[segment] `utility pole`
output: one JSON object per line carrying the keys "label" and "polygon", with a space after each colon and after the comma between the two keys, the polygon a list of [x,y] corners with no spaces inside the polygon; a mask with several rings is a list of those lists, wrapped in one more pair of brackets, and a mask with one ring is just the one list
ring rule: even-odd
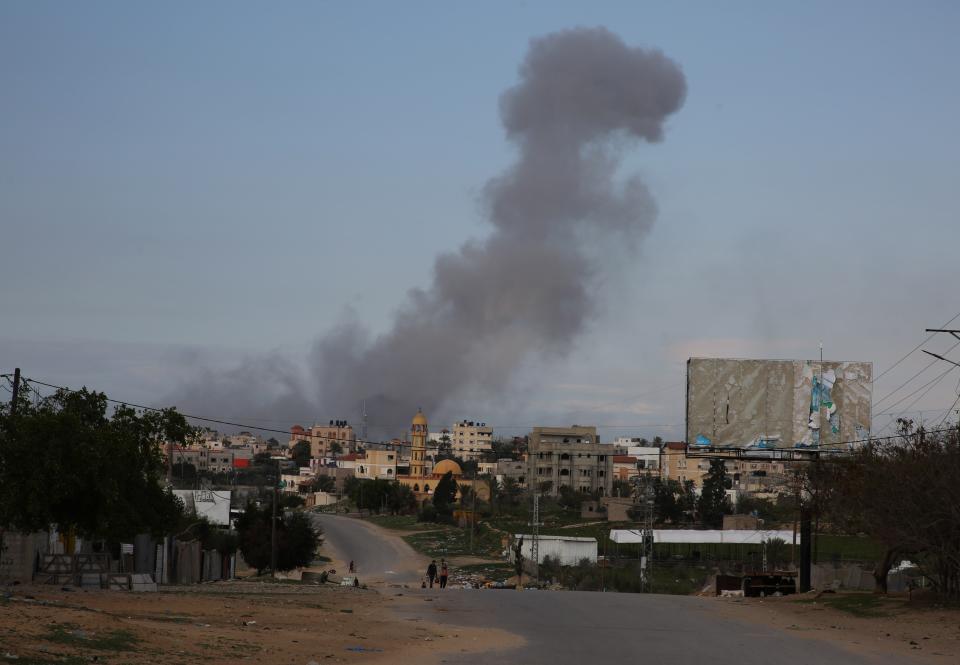
{"label": "utility pole", "polygon": [[531,558],[534,568],[536,581],[539,585],[539,528],[541,525],[540,518],[539,501],[540,497],[538,492],[538,488],[534,488],[532,520],[531,524],[532,528],[531,554]]}
{"label": "utility pole", "polygon": [[278,459],[277,464],[277,477],[273,485],[272,506],[271,535],[271,577],[276,580],[277,558],[278,551],[277,528],[277,514],[278,492],[278,486],[280,478],[280,463]]}
{"label": "utility pole", "polygon": [[21,372],[20,368],[15,368],[12,387],[11,410],[11,416],[16,414],[17,403],[21,376]]}
{"label": "utility pole", "polygon": [[476,500],[477,480],[476,467],[474,469],[471,487],[471,510],[470,517],[469,552],[473,555],[476,506]]}

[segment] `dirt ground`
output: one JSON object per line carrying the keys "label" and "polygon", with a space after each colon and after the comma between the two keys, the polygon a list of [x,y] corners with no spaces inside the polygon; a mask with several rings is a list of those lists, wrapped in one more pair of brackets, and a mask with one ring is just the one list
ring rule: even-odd
{"label": "dirt ground", "polygon": [[815,639],[825,640],[857,653],[873,655],[902,654],[920,662],[947,664],[960,663],[960,608],[943,606],[934,599],[915,596],[912,600],[899,596],[882,597],[867,593],[850,593],[777,597],[773,598],[716,598],[719,611],[730,617],[773,626]]}
{"label": "dirt ground", "polygon": [[478,651],[517,644],[518,638],[502,631],[462,629],[397,618],[389,609],[397,603],[424,601],[404,596],[402,589],[380,591],[253,582],[230,582],[177,588],[156,593],[138,593],[50,589],[43,587],[14,587],[0,594],[0,662],[15,662],[21,665],[100,662],[122,664],[146,663],[219,665],[238,662],[306,665],[328,663],[437,663],[446,653]]}

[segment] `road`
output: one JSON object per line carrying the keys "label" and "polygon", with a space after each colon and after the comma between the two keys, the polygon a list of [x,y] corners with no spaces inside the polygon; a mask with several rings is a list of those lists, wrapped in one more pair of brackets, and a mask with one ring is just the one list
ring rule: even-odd
{"label": "road", "polygon": [[[909,658],[855,653],[828,642],[758,624],[742,622],[718,614],[717,600],[708,598],[646,594],[494,590],[422,590],[417,586],[401,590],[382,589],[383,594],[403,594],[394,610],[405,619],[418,619],[457,626],[497,628],[522,636],[526,645],[498,653],[444,655],[444,664],[478,665],[495,661],[502,665],[582,665],[594,662],[644,662],[669,665],[767,665],[772,662],[781,665],[902,665],[916,662]],[[394,535],[360,520],[326,515],[318,518],[326,533],[327,543],[356,560],[369,578],[391,582],[418,582],[425,560]]]}
{"label": "road", "polygon": [[360,519],[328,514],[312,513],[312,518],[324,531],[324,547],[332,550],[333,557],[343,569],[337,571],[346,575],[349,561],[354,561],[360,582],[369,586],[378,586],[400,584],[419,585],[428,564],[427,559],[417,553],[400,537]]}

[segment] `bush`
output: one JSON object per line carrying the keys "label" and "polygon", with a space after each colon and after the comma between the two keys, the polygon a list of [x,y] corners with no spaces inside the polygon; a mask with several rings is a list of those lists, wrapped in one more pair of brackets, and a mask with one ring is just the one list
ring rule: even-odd
{"label": "bush", "polygon": [[439,514],[435,506],[431,503],[425,503],[418,513],[417,518],[418,522],[438,522]]}

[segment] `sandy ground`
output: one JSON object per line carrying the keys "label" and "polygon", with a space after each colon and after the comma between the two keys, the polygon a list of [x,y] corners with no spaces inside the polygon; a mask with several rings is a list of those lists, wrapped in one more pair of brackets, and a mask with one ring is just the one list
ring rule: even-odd
{"label": "sandy ground", "polygon": [[424,598],[407,597],[402,590],[369,591],[349,588],[312,587],[254,582],[227,582],[138,594],[113,591],[65,591],[41,587],[13,587],[0,595],[0,662],[12,655],[29,664],[65,662],[150,663],[204,663],[210,665],[244,662],[296,664],[353,662],[362,663],[439,663],[445,654],[480,651],[519,644],[519,639],[503,631],[459,628],[400,618],[390,610],[399,603],[425,602]]}
{"label": "sandy ground", "polygon": [[874,655],[899,654],[917,661],[952,665],[960,662],[960,608],[948,608],[926,599],[916,597],[911,603],[904,597],[892,596],[881,600],[873,616],[864,617],[828,606],[843,594],[827,594],[816,598],[809,596],[792,596],[777,598],[716,598],[718,612],[729,617],[769,625],[813,639],[825,640],[859,654]]}

